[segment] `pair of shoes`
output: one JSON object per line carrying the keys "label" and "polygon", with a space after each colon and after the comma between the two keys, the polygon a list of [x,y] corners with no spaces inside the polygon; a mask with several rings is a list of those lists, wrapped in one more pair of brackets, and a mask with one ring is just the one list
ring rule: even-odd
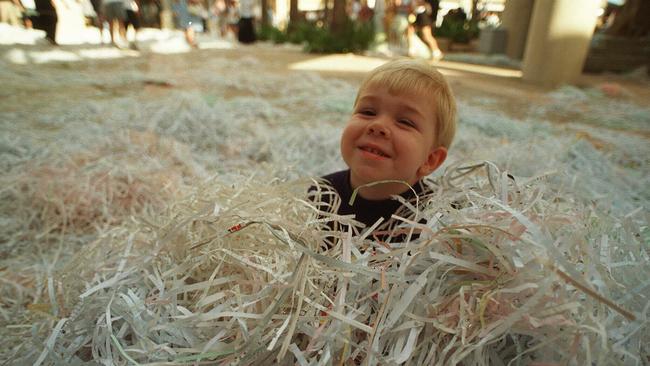
{"label": "pair of shoes", "polygon": [[439,49],[435,49],[437,50],[432,51],[432,60],[438,62],[436,61],[440,61],[444,56],[443,52]]}

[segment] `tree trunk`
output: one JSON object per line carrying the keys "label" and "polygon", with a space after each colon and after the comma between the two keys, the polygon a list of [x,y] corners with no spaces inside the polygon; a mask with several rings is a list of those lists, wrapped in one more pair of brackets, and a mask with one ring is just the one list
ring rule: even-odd
{"label": "tree trunk", "polygon": [[264,27],[268,26],[269,24],[268,0],[261,0],[261,26]]}
{"label": "tree trunk", "polygon": [[291,29],[300,21],[299,17],[298,0],[290,0],[289,28]]}
{"label": "tree trunk", "polygon": [[332,20],[330,26],[331,31],[334,33],[340,32],[343,28],[347,20],[346,5],[346,0],[334,0],[332,12]]}
{"label": "tree trunk", "polygon": [[646,0],[627,0],[616,16],[611,26],[607,31],[609,35],[631,38],[641,38],[650,35],[650,1]]}
{"label": "tree trunk", "polygon": [[329,0],[323,0],[324,8],[323,18],[321,20],[326,24],[330,24],[331,22],[330,14],[331,12],[331,1]]}

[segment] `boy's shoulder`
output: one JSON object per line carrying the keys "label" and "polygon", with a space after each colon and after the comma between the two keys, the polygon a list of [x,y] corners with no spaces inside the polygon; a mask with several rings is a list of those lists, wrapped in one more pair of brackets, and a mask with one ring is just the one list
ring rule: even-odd
{"label": "boy's shoulder", "polygon": [[339,194],[344,195],[346,191],[350,190],[349,183],[349,176],[350,172],[348,168],[347,170],[343,170],[339,171],[320,177],[321,180],[336,190]]}

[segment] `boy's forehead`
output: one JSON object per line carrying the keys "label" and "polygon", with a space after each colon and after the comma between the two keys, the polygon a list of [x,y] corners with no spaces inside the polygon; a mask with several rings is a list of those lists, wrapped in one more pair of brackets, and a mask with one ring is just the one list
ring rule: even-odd
{"label": "boy's forehead", "polygon": [[432,89],[423,88],[422,86],[414,85],[409,86],[405,85],[387,85],[382,83],[369,81],[370,82],[360,88],[357,96],[357,100],[369,97],[373,94],[385,91],[392,96],[404,96],[432,98],[435,96]]}
{"label": "boy's forehead", "polygon": [[397,97],[398,103],[400,107],[423,116],[428,119],[431,118],[432,123],[436,124],[436,104],[431,100],[432,96],[432,92],[419,89],[402,89],[392,90],[386,86],[370,85],[359,91],[356,103],[363,102],[378,103],[383,103],[381,94],[387,92],[390,97]]}

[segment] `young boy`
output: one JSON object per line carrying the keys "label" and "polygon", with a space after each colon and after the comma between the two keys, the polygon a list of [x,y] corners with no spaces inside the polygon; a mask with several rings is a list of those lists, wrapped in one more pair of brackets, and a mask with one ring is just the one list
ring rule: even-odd
{"label": "young boy", "polygon": [[[388,220],[404,206],[392,196],[399,195],[407,201],[415,201],[415,195],[426,195],[427,189],[421,180],[439,167],[445,160],[456,129],[456,104],[450,88],[442,74],[426,62],[407,59],[389,62],[371,71],[362,83],[355,100],[353,112],[343,132],[341,140],[341,154],[349,169],[321,177],[340,197],[340,203],[326,194],[321,195],[321,208],[329,206],[329,211],[344,215],[354,214],[356,220],[368,227],[372,226],[380,217],[387,223],[380,226],[384,234],[388,234],[396,223]],[[331,230],[341,230],[336,223],[329,223]],[[356,189],[357,194],[352,205],[348,202]],[[380,235],[381,240],[385,240],[387,235]],[[393,241],[396,233],[392,233]]]}

